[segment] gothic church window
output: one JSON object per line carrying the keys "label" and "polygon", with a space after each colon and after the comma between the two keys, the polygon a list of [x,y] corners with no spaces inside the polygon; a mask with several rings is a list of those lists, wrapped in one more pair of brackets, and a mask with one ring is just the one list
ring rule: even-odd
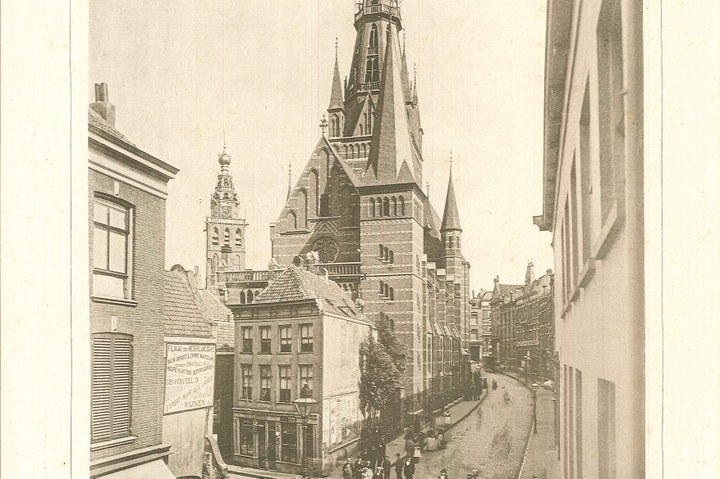
{"label": "gothic church window", "polygon": [[389,292],[388,297],[390,301],[394,300],[394,290],[393,288],[389,288]]}
{"label": "gothic church window", "polygon": [[383,200],[383,216],[389,216],[390,214],[390,203],[388,198],[386,196]]}
{"label": "gothic church window", "polygon": [[242,230],[238,228],[235,233],[235,246],[240,247],[242,246]]}
{"label": "gothic church window", "polygon": [[246,302],[246,295],[244,291],[241,291],[240,294],[240,302],[241,304],[245,304]]}
{"label": "gothic church window", "polygon": [[313,214],[317,216],[319,211],[319,179],[317,170],[311,169],[309,177],[309,187],[311,195],[310,198],[309,211],[313,212]]}
{"label": "gothic church window", "polygon": [[354,150],[354,146],[350,144],[349,151],[350,158],[354,158],[355,156]]}
{"label": "gothic church window", "polygon": [[370,52],[377,52],[378,40],[378,33],[377,24],[372,24],[369,39],[369,45],[368,47]]}
{"label": "gothic church window", "polygon": [[296,230],[297,228],[297,217],[294,211],[290,211],[287,215],[287,228],[290,230]]}
{"label": "gothic church window", "polygon": [[378,256],[379,258],[383,258],[384,254],[384,249],[382,244],[380,244],[379,247],[379,252]]}
{"label": "gothic church window", "polygon": [[405,201],[403,197],[401,195],[398,199],[398,205],[399,215],[401,216],[405,216]]}
{"label": "gothic church window", "polygon": [[368,207],[369,215],[367,216],[371,217],[375,217],[376,216],[375,211],[375,200],[372,198],[370,198],[369,203],[369,209]]}
{"label": "gothic church window", "polygon": [[388,261],[390,264],[394,263],[394,254],[392,250],[389,251]]}
{"label": "gothic church window", "polygon": [[397,210],[397,201],[396,197],[391,197],[391,212],[392,216],[397,216],[398,211]]}
{"label": "gothic church window", "polygon": [[218,245],[219,243],[219,231],[217,227],[215,227],[213,228],[212,239],[212,244],[214,245]]}
{"label": "gothic church window", "polygon": [[247,301],[248,303],[252,303],[254,299],[254,295],[252,290],[248,290],[247,295]]}
{"label": "gothic church window", "polygon": [[377,197],[376,200],[376,216],[381,217],[382,215],[382,201],[380,197]]}
{"label": "gothic church window", "polygon": [[377,58],[368,58],[366,65],[366,82],[375,82],[379,81],[379,75]]}
{"label": "gothic church window", "polygon": [[228,228],[225,228],[224,233],[224,244],[229,246],[230,244],[230,232]]}
{"label": "gothic church window", "polygon": [[298,217],[299,215],[298,222],[301,228],[307,228],[307,220],[306,222],[308,211],[308,207],[307,192],[302,188],[299,193]]}

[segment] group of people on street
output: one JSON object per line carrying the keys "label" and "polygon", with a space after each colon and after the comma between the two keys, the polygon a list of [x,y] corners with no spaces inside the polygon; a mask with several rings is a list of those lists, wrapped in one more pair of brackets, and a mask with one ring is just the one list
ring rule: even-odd
{"label": "group of people on street", "polygon": [[471,378],[467,387],[466,399],[471,400],[479,400],[481,396],[483,389],[487,390],[488,388],[487,377],[482,377],[480,369],[476,369],[472,374]]}
{"label": "group of people on street", "polygon": [[400,453],[397,453],[395,463],[391,462],[388,456],[385,456],[382,461],[379,461],[374,464],[370,461],[359,458],[352,464],[348,459],[344,464],[342,469],[343,479],[390,479],[392,466],[396,469],[396,479],[412,479],[415,472],[415,460],[413,456],[401,457]]}

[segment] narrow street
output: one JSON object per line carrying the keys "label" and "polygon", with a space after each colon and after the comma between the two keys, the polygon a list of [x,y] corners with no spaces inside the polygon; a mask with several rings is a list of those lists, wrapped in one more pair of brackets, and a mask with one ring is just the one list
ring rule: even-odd
{"label": "narrow street", "polygon": [[[463,479],[474,470],[478,470],[478,479],[514,479],[519,470],[523,455],[527,436],[532,419],[532,397],[530,392],[517,381],[504,375],[487,373],[488,381],[497,380],[498,386],[497,391],[490,390],[488,395],[479,408],[451,429],[449,433],[447,449],[424,453],[416,468],[416,479],[436,479],[443,467],[447,469],[449,479]],[[503,398],[503,386],[510,392],[511,400],[509,404],[505,404]]]}

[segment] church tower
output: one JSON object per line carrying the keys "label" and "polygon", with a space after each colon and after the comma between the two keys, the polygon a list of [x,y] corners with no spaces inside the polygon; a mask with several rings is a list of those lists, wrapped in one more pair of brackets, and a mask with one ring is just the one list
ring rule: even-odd
{"label": "church tower", "polygon": [[217,288],[217,273],[223,271],[236,271],[245,269],[245,229],[247,225],[246,220],[241,217],[239,210],[239,203],[229,168],[231,157],[223,146],[223,152],[217,157],[220,168],[214,193],[210,197],[210,215],[206,219],[206,287],[211,288]]}
{"label": "church tower", "polygon": [[457,203],[454,188],[452,169],[452,155],[450,161],[450,172],[441,229],[441,262],[444,266],[446,271],[446,280],[453,285],[454,302],[451,315],[447,316],[447,323],[452,325],[459,334],[462,348],[467,350],[469,346],[469,328],[467,323],[469,316],[469,264],[462,255],[462,229],[460,223]]}

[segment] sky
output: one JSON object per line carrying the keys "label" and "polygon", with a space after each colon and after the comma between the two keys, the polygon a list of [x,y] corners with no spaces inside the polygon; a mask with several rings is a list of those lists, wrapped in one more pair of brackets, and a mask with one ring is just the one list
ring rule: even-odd
{"label": "sky", "polygon": [[[288,186],[288,164],[292,164],[294,185],[320,136],[319,121],[328,106],[337,38],[341,76],[348,74],[355,37],[353,22],[354,0],[280,0],[264,2],[229,0],[92,0],[89,5],[89,92],[95,83],[108,82],[110,100],[116,107],[116,127],[137,146],[181,170],[169,185],[166,227],[166,267],[179,263],[188,268],[205,265],[204,224],[219,168],[217,158],[225,142],[233,160],[230,167],[244,214],[250,225],[246,230],[247,268],[265,269],[270,258],[269,224],[279,218]],[[491,289],[496,274],[503,283],[522,283],[527,262],[533,260],[538,276],[553,265],[550,233],[539,232],[531,217],[542,213],[543,74],[546,10],[544,0],[463,0],[441,1],[404,0],[401,5],[409,69],[417,65],[418,92],[423,129],[424,180],[430,181],[430,198],[441,217],[448,183],[450,150],[453,157],[453,175],[463,233],[463,254],[470,263],[471,289]]]}

